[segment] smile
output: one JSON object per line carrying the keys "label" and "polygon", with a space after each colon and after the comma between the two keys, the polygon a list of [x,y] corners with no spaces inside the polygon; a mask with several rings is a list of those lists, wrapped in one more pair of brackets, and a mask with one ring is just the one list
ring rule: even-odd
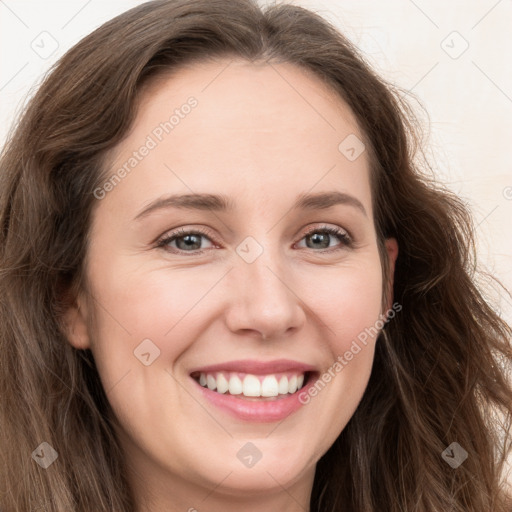
{"label": "smile", "polygon": [[222,372],[212,373],[200,372],[198,376],[194,376],[200,385],[221,394],[229,393],[231,395],[241,395],[245,397],[277,397],[280,395],[286,395],[294,393],[302,388],[305,380],[305,373],[294,373],[261,375],[247,374],[236,372]]}
{"label": "smile", "polygon": [[299,394],[307,391],[309,387],[313,386],[319,372],[312,366],[288,360],[278,360],[267,362],[248,360],[228,362],[211,366],[193,369],[190,374],[199,395],[208,407],[213,407],[239,420],[254,422],[268,422],[281,421],[298,410],[304,405],[299,399]]}

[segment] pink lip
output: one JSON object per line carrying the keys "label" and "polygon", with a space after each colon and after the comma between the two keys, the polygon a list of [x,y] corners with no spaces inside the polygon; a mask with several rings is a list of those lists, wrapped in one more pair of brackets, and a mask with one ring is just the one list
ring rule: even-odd
{"label": "pink lip", "polygon": [[271,374],[290,371],[294,371],[302,373],[309,371],[316,371],[315,367],[292,360],[282,359],[270,361],[246,360],[231,361],[213,365],[195,368],[189,374],[200,372],[204,373],[211,372],[216,372],[226,371],[248,373],[256,375]]}
{"label": "pink lip", "polygon": [[247,400],[239,397],[239,395],[222,394],[201,386],[194,378],[190,379],[205,399],[211,404],[238,419],[250,422],[272,422],[281,421],[304,405],[299,399],[299,395],[307,393],[310,387],[314,386],[318,373],[313,366],[290,360],[281,359],[267,362],[252,360],[234,361],[193,369],[190,374],[226,371],[249,373],[256,375],[277,373],[290,371],[301,372],[310,372],[309,376],[305,385],[295,393],[271,400]]}

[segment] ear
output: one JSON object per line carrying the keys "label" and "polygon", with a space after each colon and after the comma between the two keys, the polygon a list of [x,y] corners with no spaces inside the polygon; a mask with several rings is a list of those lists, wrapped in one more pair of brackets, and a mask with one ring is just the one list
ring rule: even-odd
{"label": "ear", "polygon": [[394,277],[395,265],[399,250],[397,240],[394,238],[387,238],[385,241],[385,245],[387,253],[388,259],[388,287],[387,306],[386,310],[391,309],[393,302],[393,289]]}
{"label": "ear", "polygon": [[90,349],[90,338],[87,319],[88,319],[88,307],[85,298],[81,293],[79,296],[68,305],[62,317],[62,323],[65,335],[70,344],[77,349]]}

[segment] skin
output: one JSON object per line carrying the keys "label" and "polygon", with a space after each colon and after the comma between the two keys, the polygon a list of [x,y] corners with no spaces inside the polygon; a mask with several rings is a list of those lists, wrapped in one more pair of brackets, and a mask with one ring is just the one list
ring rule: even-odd
{"label": "skin", "polygon": [[[144,92],[133,128],[112,154],[109,177],[140,147],[155,128],[193,95],[199,103],[140,163],[95,206],[86,261],[87,291],[83,291],[68,313],[69,341],[75,348],[92,350],[105,391],[121,426],[118,433],[129,464],[131,481],[140,511],[308,511],[316,462],[327,451],[352,416],[367,386],[374,355],[375,337],[310,402],[281,422],[259,423],[238,420],[207,402],[189,376],[191,368],[240,359],[272,360],[286,358],[314,365],[321,372],[327,370],[364,329],[374,325],[381,315],[383,283],[372,210],[367,151],[351,162],[337,148],[349,133],[365,140],[349,107],[317,78],[291,64],[258,64],[235,60],[217,60],[189,66],[152,83]],[[139,212],[162,195],[204,192],[229,196],[236,206],[232,212],[167,208],[134,221]],[[342,191],[360,200],[367,214],[348,204],[339,204],[326,209],[290,210],[300,193]],[[157,248],[156,239],[181,227],[188,229],[206,228],[213,237],[198,237],[202,254],[176,241]],[[335,236],[326,234],[328,247],[307,244],[306,229],[327,225],[348,231],[355,242],[350,248]],[[250,235],[264,250],[250,265],[237,253],[236,247]],[[147,367],[133,353],[145,338],[152,341],[161,354]],[[253,468],[246,468],[236,454],[250,440],[263,456]],[[385,241],[392,273],[398,250],[395,239]]]}

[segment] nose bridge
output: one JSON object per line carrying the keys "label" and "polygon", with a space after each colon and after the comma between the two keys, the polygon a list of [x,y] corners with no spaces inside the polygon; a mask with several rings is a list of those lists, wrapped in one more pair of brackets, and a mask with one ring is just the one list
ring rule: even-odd
{"label": "nose bridge", "polygon": [[271,242],[272,236],[259,235],[259,240],[252,236],[246,237],[236,248],[235,268],[233,270],[233,279],[237,279],[239,286],[233,287],[236,291],[232,299],[232,309],[229,317],[231,330],[250,330],[257,331],[265,337],[275,337],[284,335],[288,330],[300,327],[304,319],[304,312],[300,301],[293,291],[293,281],[291,273],[287,271],[282,252],[277,242]]}

